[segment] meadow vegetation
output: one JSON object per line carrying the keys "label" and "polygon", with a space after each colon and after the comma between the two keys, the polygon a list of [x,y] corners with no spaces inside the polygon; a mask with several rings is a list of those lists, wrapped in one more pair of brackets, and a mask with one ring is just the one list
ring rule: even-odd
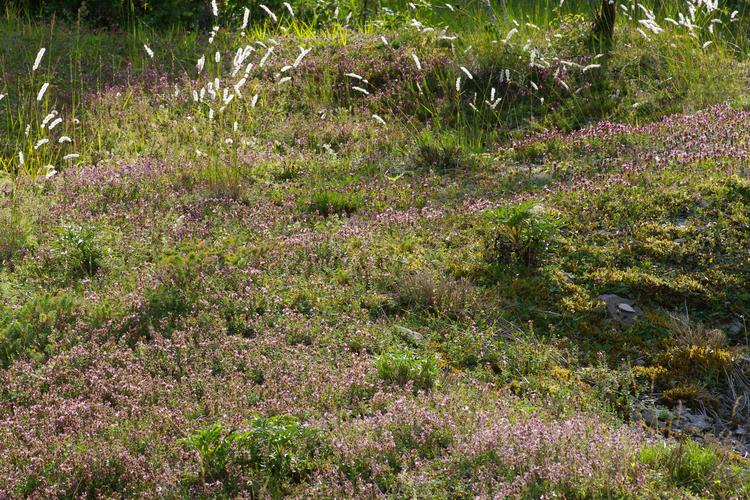
{"label": "meadow vegetation", "polygon": [[[718,0],[619,1],[613,39],[605,43],[592,30],[599,2],[469,1],[459,3],[215,1],[87,2],[27,0],[4,8],[0,28],[0,497],[207,497],[628,498],[750,497],[750,124],[747,2]],[[632,325],[618,320],[601,297],[627,299],[614,307],[637,316]]]}

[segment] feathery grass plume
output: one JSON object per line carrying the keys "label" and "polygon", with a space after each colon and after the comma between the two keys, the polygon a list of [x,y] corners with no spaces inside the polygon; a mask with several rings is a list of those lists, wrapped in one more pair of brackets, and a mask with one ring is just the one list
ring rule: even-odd
{"label": "feathery grass plume", "polygon": [[49,85],[49,83],[45,82],[40,89],[37,95],[36,101],[41,101],[43,98],[46,92]]}
{"label": "feathery grass plume", "polygon": [[584,72],[584,73],[589,71],[590,70],[599,68],[602,66],[599,64],[592,64],[585,66],[582,71]]}
{"label": "feathery grass plume", "polygon": [[58,140],[57,142],[60,144],[65,143],[72,143],[72,139],[70,137],[66,136],[61,136]]}
{"label": "feathery grass plume", "polygon": [[280,84],[284,83],[291,80],[292,78],[291,76],[287,76],[282,78],[277,82]]}
{"label": "feathery grass plume", "polygon": [[212,44],[214,40],[216,35],[217,35],[220,28],[219,26],[214,26],[212,29],[211,33],[208,40],[209,44]]}
{"label": "feathery grass plume", "polygon": [[266,62],[273,52],[275,47],[269,47],[266,53],[261,59],[259,63],[259,67],[263,67]]}
{"label": "feathery grass plume", "polygon": [[63,158],[63,160],[69,160],[76,159],[80,157],[80,154],[76,153],[70,153],[72,154],[65,155]]}
{"label": "feathery grass plume", "polygon": [[369,91],[361,87],[356,86],[352,86],[352,89],[359,92],[363,93],[365,95],[370,95]]}
{"label": "feathery grass plume", "polygon": [[292,6],[291,6],[289,2],[285,2],[282,4],[286,7],[290,14],[293,18],[295,17]]}
{"label": "feathery grass plume", "polygon": [[345,76],[356,79],[361,80],[363,80],[363,77],[355,73],[345,73],[344,77]]}
{"label": "feathery grass plume", "polygon": [[212,0],[211,3],[212,13],[214,17],[218,17],[219,15],[219,11],[218,7],[217,2],[216,0]]}
{"label": "feathery grass plume", "polygon": [[196,68],[199,75],[203,70],[205,65],[205,61],[206,61],[205,55],[202,55],[200,59],[198,59],[196,66]]}
{"label": "feathery grass plume", "polygon": [[517,33],[518,33],[518,29],[516,28],[512,28],[507,34],[503,41],[504,43],[508,43],[513,36]]}
{"label": "feathery grass plume", "polygon": [[32,72],[37,70],[39,67],[43,57],[46,51],[46,48],[42,47],[38,52],[36,56],[35,61],[32,68]]}
{"label": "feathery grass plume", "polygon": [[216,51],[215,54],[214,59],[216,63],[220,63],[221,59],[221,53],[220,51]]}
{"label": "feathery grass plume", "polygon": [[243,18],[241,29],[241,30],[245,30],[247,28],[249,20],[250,10],[246,7],[244,7]]}
{"label": "feathery grass plume", "polygon": [[386,125],[386,123],[384,119],[378,115],[377,114],[373,114],[372,117],[374,119],[379,123],[382,125]]}
{"label": "feathery grass plume", "polygon": [[19,164],[21,166],[23,166],[25,162],[24,155],[22,151],[20,151],[18,152]]}
{"label": "feathery grass plume", "polygon": [[8,94],[0,94],[0,101],[2,101],[7,95]]}
{"label": "feathery grass plume", "polygon": [[259,97],[259,94],[256,93],[253,97],[251,101],[251,107],[253,107],[253,109],[256,105]]}
{"label": "feathery grass plume", "polygon": [[381,36],[380,38],[384,45],[388,46],[389,44],[386,38],[384,37],[386,36]]}
{"label": "feathery grass plume", "polygon": [[43,167],[46,171],[45,177],[46,179],[50,179],[52,177],[57,174],[57,171],[54,166],[55,165],[49,164]]}
{"label": "feathery grass plume", "polygon": [[264,10],[273,21],[274,23],[278,23],[278,19],[276,15],[265,5],[263,4],[258,5]]}
{"label": "feathery grass plume", "polygon": [[473,79],[473,75],[472,74],[466,67],[462,66],[459,68],[463,71],[462,72],[466,74],[469,79]]}
{"label": "feathery grass plume", "polygon": [[460,92],[461,84],[461,78],[459,75],[456,80],[455,87],[457,92]]}
{"label": "feathery grass plume", "polygon": [[39,139],[34,146],[34,150],[36,150],[49,142],[49,139],[47,138],[42,138],[44,139]]}
{"label": "feathery grass plume", "polygon": [[422,66],[420,61],[416,53],[412,53],[412,57],[418,70],[422,71]]}
{"label": "feathery grass plume", "polygon": [[300,46],[300,53],[293,63],[293,66],[296,67],[300,64],[303,59],[308,53],[312,51],[312,48],[308,49],[303,48],[305,47]]}
{"label": "feathery grass plume", "polygon": [[153,51],[148,45],[144,44],[143,46],[149,58],[153,59],[154,55],[154,53]]}
{"label": "feathery grass plume", "polygon": [[40,125],[40,129],[44,129],[51,120],[58,114],[57,110],[54,110],[45,116]]}
{"label": "feathery grass plume", "polygon": [[243,77],[242,79],[237,82],[234,86],[234,90],[238,97],[242,98],[241,90],[244,85],[246,84],[247,80],[247,78]]}
{"label": "feathery grass plume", "polygon": [[51,131],[52,130],[64,120],[60,117],[58,117],[49,124],[48,129],[49,130]]}

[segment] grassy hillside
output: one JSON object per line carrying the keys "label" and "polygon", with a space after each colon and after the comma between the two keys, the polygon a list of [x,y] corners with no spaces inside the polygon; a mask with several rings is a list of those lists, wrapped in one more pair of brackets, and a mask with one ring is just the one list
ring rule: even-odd
{"label": "grassy hillside", "polygon": [[482,3],[371,5],[364,19],[359,5],[319,3],[313,16],[291,6],[243,15],[220,10],[210,33],[134,25],[126,31],[106,31],[63,19],[34,20],[8,9],[0,28],[0,497],[461,497],[750,497],[750,290],[750,122],[745,11],[721,2],[620,3],[613,46],[606,48],[588,33],[593,15],[588,2],[516,2],[487,8]]}

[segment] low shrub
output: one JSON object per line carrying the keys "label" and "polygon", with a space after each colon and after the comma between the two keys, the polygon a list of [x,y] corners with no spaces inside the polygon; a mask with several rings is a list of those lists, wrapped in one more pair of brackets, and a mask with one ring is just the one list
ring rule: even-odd
{"label": "low shrub", "polygon": [[66,224],[56,230],[57,237],[52,246],[53,254],[60,262],[67,274],[77,278],[89,276],[93,276],[100,268],[104,255],[104,251],[101,246],[101,232],[98,227],[72,224]]}
{"label": "low shrub", "polygon": [[[259,482],[266,494],[277,495],[283,491],[285,484],[297,482],[311,469],[314,450],[317,443],[317,431],[310,428],[295,417],[288,415],[280,415],[268,417],[255,417],[250,420],[244,430],[227,429],[221,422],[199,430],[180,441],[186,448],[198,453],[200,470],[198,480],[203,484],[222,481],[227,494],[240,485],[238,483],[242,478],[237,472],[247,473],[251,477],[262,477]],[[253,486],[253,491],[259,489]]]}
{"label": "low shrub", "polygon": [[57,295],[41,295],[36,297],[17,309],[0,312],[0,367],[5,368],[18,358],[44,360],[50,355],[49,347],[55,335],[59,335],[66,325],[72,321],[77,302],[73,296],[65,293]]}
{"label": "low shrub", "polygon": [[531,201],[516,205],[505,206],[489,211],[487,216],[492,226],[486,242],[487,250],[487,257],[491,264],[504,266],[511,265],[520,265],[530,269],[539,265],[544,255],[548,250],[558,226],[557,221],[540,206]]}

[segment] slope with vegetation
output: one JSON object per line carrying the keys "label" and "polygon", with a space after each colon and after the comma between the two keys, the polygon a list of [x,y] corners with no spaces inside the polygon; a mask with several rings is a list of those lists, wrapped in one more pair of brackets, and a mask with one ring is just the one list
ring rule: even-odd
{"label": "slope with vegetation", "polygon": [[619,2],[612,40],[590,29],[596,16],[588,2],[508,2],[494,4],[278,3],[204,2],[123,3],[122,10],[97,10],[99,3],[31,2],[6,11],[0,23],[0,298],[0,496],[9,497],[541,497],[745,497],[750,495],[750,365],[748,317],[750,310],[750,125],[745,2]]}

